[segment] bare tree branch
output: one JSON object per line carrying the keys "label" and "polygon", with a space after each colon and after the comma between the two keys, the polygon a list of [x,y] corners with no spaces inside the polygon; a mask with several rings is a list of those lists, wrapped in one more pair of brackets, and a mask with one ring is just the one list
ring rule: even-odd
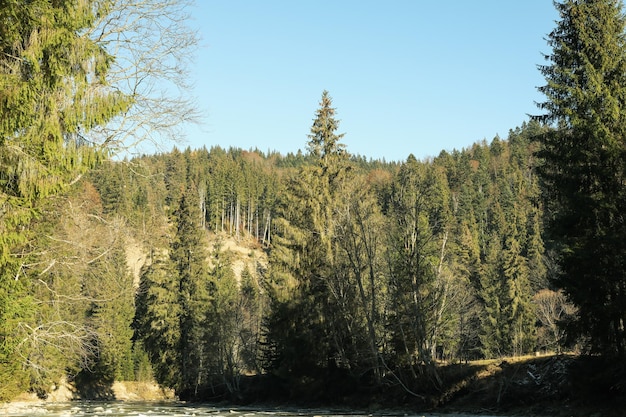
{"label": "bare tree branch", "polygon": [[178,141],[181,137],[181,126],[188,123],[197,123],[200,115],[190,93],[192,87],[188,70],[198,43],[198,34],[188,26],[191,0],[113,0],[109,13],[102,15],[90,31],[84,35],[96,41],[115,59],[107,76],[108,85],[132,99],[132,105],[129,110],[106,125],[97,127],[89,133],[90,139],[96,144],[107,148],[116,154],[137,150],[141,143],[157,148],[167,141]]}

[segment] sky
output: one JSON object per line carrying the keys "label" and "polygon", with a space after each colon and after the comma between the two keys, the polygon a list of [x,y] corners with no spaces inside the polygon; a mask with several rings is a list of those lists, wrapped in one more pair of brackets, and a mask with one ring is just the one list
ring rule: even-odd
{"label": "sky", "polygon": [[443,150],[462,149],[484,139],[489,142],[497,135],[505,140],[509,132],[528,120],[528,114],[540,114],[535,103],[544,100],[536,88],[545,82],[536,65],[545,63],[544,55],[551,52],[545,39],[559,17],[551,0],[315,0],[196,0],[191,26],[198,28],[201,42],[190,71],[202,124],[186,128],[186,146],[193,148],[219,146],[285,153],[305,150],[309,132],[323,91],[328,90],[340,121],[338,133],[346,133],[342,140],[351,154],[390,161],[403,161],[411,154],[420,159],[436,156]]}

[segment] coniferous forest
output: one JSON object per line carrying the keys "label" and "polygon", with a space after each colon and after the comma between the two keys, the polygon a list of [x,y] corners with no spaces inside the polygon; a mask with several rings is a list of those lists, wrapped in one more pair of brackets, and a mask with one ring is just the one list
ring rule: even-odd
{"label": "coniferous forest", "polygon": [[[159,26],[143,24],[168,9],[180,48],[193,45],[193,34],[184,31],[181,2],[40,1],[0,3],[0,113],[0,400],[8,400],[26,390],[44,396],[64,378],[79,387],[99,387],[105,395],[113,380],[155,381],[187,400],[246,400],[247,394],[294,402],[307,390],[309,400],[335,400],[354,393],[392,392],[399,398],[425,399],[426,393],[444,391],[449,383],[445,367],[489,359],[541,354],[592,355],[609,359],[621,371],[626,353],[626,129],[626,25],[621,2],[613,0],[567,0],[555,3],[561,18],[546,39],[552,50],[539,69],[545,79],[537,115],[501,136],[421,161],[409,153],[404,161],[375,160],[351,153],[344,143],[338,112],[329,92],[322,91],[303,150],[295,154],[220,146],[111,158],[130,144],[154,140],[154,131],[171,129],[174,119],[194,118],[185,96],[151,101],[134,71],[159,80],[179,74],[166,66],[184,65],[183,49],[160,65],[130,59],[151,50]],[[130,51],[110,47],[131,29],[138,42],[122,42]],[[171,53],[173,39],[161,43]]]}

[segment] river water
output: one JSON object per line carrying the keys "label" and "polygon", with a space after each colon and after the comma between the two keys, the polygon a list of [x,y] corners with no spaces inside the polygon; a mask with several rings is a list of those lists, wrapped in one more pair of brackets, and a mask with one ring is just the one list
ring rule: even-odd
{"label": "river water", "polygon": [[471,417],[466,414],[430,414],[395,412],[370,414],[364,411],[331,410],[313,409],[257,409],[220,407],[209,405],[193,405],[175,402],[157,403],[123,402],[119,401],[105,402],[76,402],[61,403],[21,403],[0,407],[0,415],[15,417],[31,417],[35,416],[58,417],[77,417],[81,416],[98,417],[227,417],[367,417],[445,417]]}

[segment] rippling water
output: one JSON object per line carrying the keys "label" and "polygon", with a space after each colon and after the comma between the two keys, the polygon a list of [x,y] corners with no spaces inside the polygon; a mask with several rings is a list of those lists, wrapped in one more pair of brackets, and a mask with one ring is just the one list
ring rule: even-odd
{"label": "rippling water", "polygon": [[[173,402],[163,403],[151,403],[117,402],[79,402],[57,403],[28,403],[14,404],[0,408],[0,414],[12,417],[29,417],[33,416],[62,417],[86,416],[95,417],[99,416],[106,417],[182,417],[186,416],[203,417],[267,417],[271,416],[286,417],[368,417],[372,415],[365,412],[355,411],[319,410],[309,409],[304,410],[294,409],[261,410],[240,408],[223,408],[207,405],[194,405]],[[381,413],[376,415],[381,417],[428,416],[433,417],[446,415],[436,414],[427,414]]]}

